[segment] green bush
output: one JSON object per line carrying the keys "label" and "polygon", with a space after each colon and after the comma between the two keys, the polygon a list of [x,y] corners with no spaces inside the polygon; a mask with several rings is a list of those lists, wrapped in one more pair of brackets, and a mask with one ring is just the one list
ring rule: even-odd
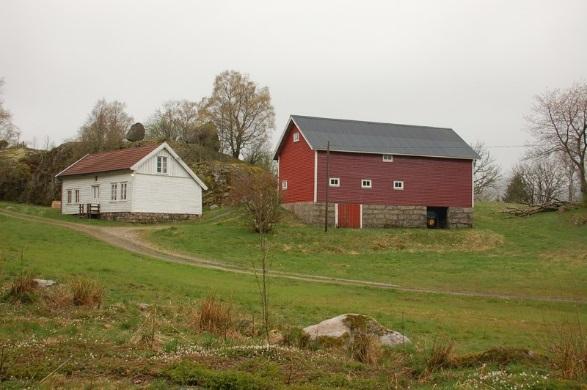
{"label": "green bush", "polygon": [[207,389],[216,390],[266,390],[274,388],[270,383],[249,373],[229,370],[215,371],[205,368],[191,362],[182,362],[172,368],[167,372],[170,379],[174,382],[181,385],[200,386]]}

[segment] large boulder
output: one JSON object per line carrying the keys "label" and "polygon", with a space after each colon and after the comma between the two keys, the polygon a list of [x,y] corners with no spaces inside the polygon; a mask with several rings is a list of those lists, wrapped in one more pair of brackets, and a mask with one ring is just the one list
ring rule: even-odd
{"label": "large boulder", "polygon": [[302,331],[312,340],[319,340],[338,341],[351,340],[357,334],[365,334],[377,337],[382,346],[393,346],[411,342],[407,337],[398,332],[385,328],[375,320],[364,315],[350,313],[341,315],[323,321],[317,324],[306,327]]}
{"label": "large boulder", "polygon": [[126,135],[126,139],[131,142],[135,142],[143,140],[145,136],[145,129],[144,127],[141,123],[137,122],[131,126]]}

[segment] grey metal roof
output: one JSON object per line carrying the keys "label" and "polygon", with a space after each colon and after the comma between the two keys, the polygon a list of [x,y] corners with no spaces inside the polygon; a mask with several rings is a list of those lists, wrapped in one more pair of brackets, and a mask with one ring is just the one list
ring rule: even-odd
{"label": "grey metal roof", "polygon": [[475,159],[479,157],[472,148],[453,130],[449,128],[441,128],[350,120],[346,120],[293,115],[291,118],[314,150],[326,150],[328,141],[330,141],[330,150],[366,153],[407,155],[467,159]]}

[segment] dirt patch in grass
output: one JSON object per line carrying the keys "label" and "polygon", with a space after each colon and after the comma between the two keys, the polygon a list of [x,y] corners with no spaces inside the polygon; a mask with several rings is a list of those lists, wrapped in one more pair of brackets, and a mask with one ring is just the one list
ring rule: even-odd
{"label": "dirt patch in grass", "polygon": [[539,255],[539,258],[544,261],[549,263],[558,264],[564,263],[565,265],[569,265],[577,267],[582,267],[587,265],[587,247],[583,246],[578,247],[568,248],[562,248],[555,250],[544,252]]}

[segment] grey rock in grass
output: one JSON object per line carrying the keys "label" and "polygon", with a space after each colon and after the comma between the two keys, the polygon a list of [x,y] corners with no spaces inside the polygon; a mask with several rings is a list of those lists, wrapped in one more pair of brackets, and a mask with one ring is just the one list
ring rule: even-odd
{"label": "grey rock in grass", "polygon": [[43,288],[49,287],[55,285],[56,283],[57,282],[53,280],[37,279],[33,279],[33,280],[37,285],[38,287]]}
{"label": "grey rock in grass", "polygon": [[347,313],[323,321],[317,324],[309,326],[303,329],[303,332],[308,335],[311,340],[319,340],[323,339],[336,340],[352,339],[355,334],[360,333],[376,336],[382,346],[395,346],[412,342],[407,337],[396,331],[391,330],[384,327],[375,320],[367,316],[359,314]]}

